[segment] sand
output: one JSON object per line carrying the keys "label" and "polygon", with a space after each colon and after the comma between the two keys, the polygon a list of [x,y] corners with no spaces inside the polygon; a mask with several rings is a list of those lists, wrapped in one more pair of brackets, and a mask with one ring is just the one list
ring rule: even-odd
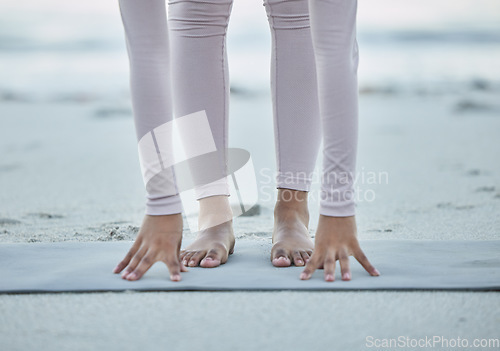
{"label": "sand", "polygon": [[[497,293],[377,292],[324,293],[320,292],[252,292],[205,293],[183,292],[179,293],[131,293],[16,295],[2,296],[0,300],[0,338],[4,350],[234,350],[366,350],[367,336],[379,339],[401,337],[415,339],[438,336],[450,339],[463,338],[473,339],[498,338],[499,309],[492,306],[499,306]],[[445,350],[437,347],[430,350]]]}
{"label": "sand", "polygon": [[[500,296],[496,293],[445,292],[228,292],[185,292],[181,293],[132,293],[0,295],[0,343],[5,350],[174,349],[264,350],[278,347],[298,349],[365,350],[367,336],[378,338],[441,336],[452,338],[498,338]],[[362,95],[358,168],[366,174],[388,174],[388,181],[360,184],[360,191],[374,193],[375,199],[358,202],[359,239],[486,240],[500,239],[500,165],[498,161],[500,118],[493,98],[498,92],[467,97],[477,104],[465,104],[462,96],[371,91]],[[128,99],[112,101],[95,99],[86,100],[22,102],[11,99],[0,104],[0,242],[40,242],[133,240],[142,217],[144,192],[138,164],[135,137]],[[234,94],[232,98],[230,145],[250,150],[259,180],[261,215],[235,219],[235,230],[238,238],[270,241],[272,224],[272,183],[266,184],[266,170],[274,170],[271,109],[268,95]],[[317,214],[317,203],[313,200],[311,204],[313,235]]]}

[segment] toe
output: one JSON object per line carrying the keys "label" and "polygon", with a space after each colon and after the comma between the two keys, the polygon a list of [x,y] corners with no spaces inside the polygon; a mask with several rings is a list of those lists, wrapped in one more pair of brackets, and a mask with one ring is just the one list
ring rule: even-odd
{"label": "toe", "polygon": [[181,251],[179,255],[179,260],[182,262],[186,261],[186,263],[191,256],[192,256],[193,252],[191,251],[183,250],[185,251]]}
{"label": "toe", "polygon": [[181,260],[184,266],[188,266],[188,262],[189,262],[194,253],[192,252],[186,252],[182,258]]}
{"label": "toe", "polygon": [[222,254],[219,250],[215,249],[211,249],[207,254],[203,260],[201,261],[200,266],[206,268],[211,268],[219,266],[221,263],[221,258]]}
{"label": "toe", "polygon": [[291,265],[291,261],[287,251],[281,248],[277,248],[274,250],[272,250],[272,264],[277,267],[287,267]]}
{"label": "toe", "polygon": [[281,256],[272,260],[272,264],[276,267],[287,267],[291,266],[291,262],[289,258]]}
{"label": "toe", "polygon": [[190,258],[188,261],[188,266],[190,267],[194,267],[198,266],[201,260],[205,255],[205,251],[196,251]]}
{"label": "toe", "polygon": [[181,250],[179,254],[179,258],[182,260],[187,253],[189,251],[183,250]]}
{"label": "toe", "polygon": [[304,264],[303,258],[302,257],[301,252],[297,251],[294,251],[292,255],[293,259],[293,262],[295,266],[303,266]]}
{"label": "toe", "polygon": [[310,256],[306,251],[305,251],[301,252],[301,253],[304,264],[307,264],[308,260],[309,262]]}

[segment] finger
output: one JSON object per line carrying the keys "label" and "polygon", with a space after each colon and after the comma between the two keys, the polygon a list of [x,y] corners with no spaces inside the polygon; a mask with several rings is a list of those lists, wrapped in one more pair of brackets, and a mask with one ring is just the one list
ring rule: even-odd
{"label": "finger", "polygon": [[294,251],[292,254],[293,261],[295,266],[303,266],[304,264],[304,262],[301,253],[298,251]]}
{"label": "finger", "polygon": [[331,282],[335,280],[335,264],[336,260],[334,254],[330,253],[331,254],[328,254],[324,262],[324,275],[325,281],[327,281]]}
{"label": "finger", "polygon": [[351,279],[351,275],[349,257],[345,251],[339,255],[339,262],[341,270],[341,274],[342,280],[347,281]]}
{"label": "finger", "polygon": [[318,263],[316,260],[314,254],[309,260],[306,265],[305,268],[300,275],[300,279],[302,280],[306,280],[310,279],[315,270],[318,268]]}
{"label": "finger", "polygon": [[132,258],[129,263],[127,267],[125,269],[122,274],[122,278],[126,279],[126,278],[131,272],[135,270],[135,269],[142,259],[145,254],[146,254],[147,250],[146,248],[140,248]]}
{"label": "finger", "polygon": [[305,251],[301,252],[301,253],[303,260],[304,264],[305,264],[309,261],[310,257],[310,255],[306,252]]}
{"label": "finger", "polygon": [[379,276],[380,274],[378,270],[370,263],[368,259],[364,253],[361,249],[362,248],[358,248],[358,249],[354,251],[354,256],[356,259],[364,268],[370,275],[375,276]]}
{"label": "finger", "polygon": [[140,279],[149,269],[157,260],[156,258],[156,254],[150,250],[144,255],[144,256],[141,260],[137,266],[126,278],[127,280],[131,281]]}
{"label": "finger", "polygon": [[118,273],[122,271],[129,263],[132,258],[140,247],[140,240],[136,240],[122,261],[119,262],[117,266],[113,269],[113,273]]}
{"label": "finger", "polygon": [[173,257],[170,257],[164,260],[164,261],[170,273],[170,277],[171,281],[180,281],[181,279],[181,273],[180,275],[181,270],[181,266],[182,266],[177,258]]}

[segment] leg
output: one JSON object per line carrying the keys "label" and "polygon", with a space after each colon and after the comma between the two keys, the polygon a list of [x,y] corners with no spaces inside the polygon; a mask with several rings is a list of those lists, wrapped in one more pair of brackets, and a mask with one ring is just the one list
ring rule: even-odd
{"label": "leg", "polygon": [[[194,178],[207,172],[213,172],[215,181],[197,186],[195,190],[200,206],[199,224],[200,230],[197,239],[180,254],[184,263],[190,266],[215,267],[226,261],[234,246],[234,237],[231,220],[232,216],[228,200],[229,190],[226,179],[228,114],[229,82],[226,49],[226,32],[233,0],[213,0],[209,2],[186,0],[169,0],[169,24],[171,37],[174,109],[177,118],[199,111],[205,111],[218,152],[216,161],[210,165],[210,169],[192,163],[191,168]],[[223,223],[219,222],[221,217],[228,219]]]}
{"label": "leg", "polygon": [[[173,170],[165,166],[158,154],[167,160],[172,152],[171,147],[160,151],[155,141],[158,131],[172,120],[169,63],[169,49],[165,5],[164,0],[153,0],[142,2],[131,0],[120,0],[119,3],[125,32],[130,63],[130,74],[132,101],[142,169],[147,191],[146,215],[137,238],[129,252],[114,270],[115,274],[123,271],[122,277],[129,280],[139,279],[156,261],[166,262],[171,274],[171,280],[180,280],[180,271],[186,270],[179,263],[178,255],[182,237],[182,206],[177,192]],[[168,142],[170,135],[165,135]]]}
{"label": "leg", "polygon": [[265,0],[264,4],[266,8],[272,36],[271,84],[272,90],[276,155],[278,172],[277,176],[278,198],[275,209],[275,224],[273,234],[273,247],[271,253],[271,260],[275,266],[304,265],[314,247],[308,232],[308,222],[307,193],[309,189],[320,142],[320,125],[315,64],[309,22],[308,0]]}
{"label": "leg", "polygon": [[358,50],[356,40],[356,15],[357,1],[327,0],[311,0],[310,5],[312,34],[318,79],[319,101],[323,138],[323,167],[320,211],[321,215],[342,217],[353,216],[355,212],[353,188],[355,170],[357,145],[358,109],[358,89],[357,82]]}
{"label": "leg", "polygon": [[[130,83],[135,125],[141,160],[141,165],[148,192],[147,197],[146,214],[153,215],[160,215],[182,213],[181,201],[176,188],[172,169],[164,169],[159,175],[151,176],[161,164],[157,154],[158,150],[155,129],[172,121],[172,103],[170,83],[170,62],[165,3],[161,0],[154,0],[141,3],[131,0],[120,0],[120,7],[126,38],[130,64]],[[171,150],[162,150],[163,154],[173,152]],[[152,152],[156,158],[148,157]],[[154,150],[147,149],[150,144]]]}
{"label": "leg", "polygon": [[356,18],[357,0],[310,0],[311,27],[318,78],[318,88],[324,147],[323,158],[322,190],[320,208],[320,218],[315,239],[315,250],[300,279],[309,279],[316,268],[324,268],[324,280],[329,281],[335,280],[335,261],[339,260],[342,280],[351,280],[348,255],[353,255],[372,276],[379,275],[378,271],[372,266],[360,248],[356,235],[355,207],[353,190],[356,157],[358,112],[357,68],[358,64],[358,50],[356,40]]}

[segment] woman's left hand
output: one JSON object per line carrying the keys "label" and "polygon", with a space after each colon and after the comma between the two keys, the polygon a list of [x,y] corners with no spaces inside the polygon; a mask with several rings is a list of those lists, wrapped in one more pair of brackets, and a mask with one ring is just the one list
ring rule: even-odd
{"label": "woman's left hand", "polygon": [[342,280],[351,280],[351,274],[348,256],[353,255],[371,276],[379,276],[380,274],[376,268],[371,264],[359,245],[356,234],[356,224],[354,216],[348,217],[333,217],[320,215],[320,218],[315,238],[315,247],[313,253],[300,276],[300,279],[305,280],[310,279],[315,270],[324,268],[324,280],[330,282],[335,280],[335,267],[337,259],[340,264]]}

